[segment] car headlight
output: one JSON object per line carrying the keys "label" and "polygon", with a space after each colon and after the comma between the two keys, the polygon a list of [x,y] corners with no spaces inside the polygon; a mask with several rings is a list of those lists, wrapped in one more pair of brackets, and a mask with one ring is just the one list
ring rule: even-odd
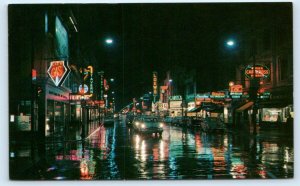
{"label": "car headlight", "polygon": [[161,129],[163,127],[163,123],[160,123],[159,127],[160,125]]}
{"label": "car headlight", "polygon": [[139,124],[139,122],[136,122],[135,125],[138,126]]}
{"label": "car headlight", "polygon": [[145,124],[142,124],[141,127],[144,128],[145,128]]}

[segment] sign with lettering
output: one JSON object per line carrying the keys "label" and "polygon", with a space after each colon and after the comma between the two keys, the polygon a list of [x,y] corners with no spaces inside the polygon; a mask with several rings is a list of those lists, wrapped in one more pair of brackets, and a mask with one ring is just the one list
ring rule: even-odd
{"label": "sign with lettering", "polygon": [[182,100],[182,96],[180,95],[174,95],[176,96],[171,96],[170,95],[169,100],[174,100],[172,101],[178,100]]}
{"label": "sign with lettering", "polygon": [[65,78],[66,78],[70,71],[70,70],[67,64],[65,64],[65,61],[53,61],[50,63],[50,67],[48,69],[48,74],[53,82],[56,86],[60,86],[63,82]]}
{"label": "sign with lettering", "polygon": [[234,85],[230,87],[230,95],[236,95],[234,96],[241,95],[243,94],[243,86],[241,85]]}
{"label": "sign with lettering", "polygon": [[156,96],[158,94],[157,89],[157,72],[153,72],[153,95]]}
{"label": "sign with lettering", "polygon": [[225,92],[212,92],[210,97],[216,99],[221,99],[225,98]]}
{"label": "sign with lettering", "polygon": [[255,69],[253,66],[254,65],[250,65],[246,67],[245,71],[245,75],[249,78],[254,78],[255,75],[255,78],[265,78],[269,77],[270,73],[270,71],[266,66],[262,65],[255,65]]}
{"label": "sign with lettering", "polygon": [[210,93],[206,93],[202,94],[196,94],[196,98],[209,98],[210,97]]}

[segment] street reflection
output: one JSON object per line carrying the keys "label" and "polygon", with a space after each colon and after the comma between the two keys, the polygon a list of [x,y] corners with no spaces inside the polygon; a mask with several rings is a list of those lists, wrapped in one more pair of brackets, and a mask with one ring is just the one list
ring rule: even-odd
{"label": "street reflection", "polygon": [[[286,136],[286,140],[282,142],[281,137],[275,137],[280,133],[274,135],[270,138],[270,132],[261,132],[254,136],[245,136],[238,133],[231,132],[219,133],[207,133],[196,130],[183,129],[182,127],[172,126],[164,126],[163,136],[148,135],[144,135],[134,132],[123,123],[121,122],[110,127],[106,127],[102,126],[95,130],[84,140],[78,140],[78,136],[61,144],[48,143],[47,160],[49,161],[34,172],[39,172],[41,179],[71,179],[94,180],[111,179],[115,180],[124,179],[234,179],[257,178],[289,178],[293,176],[294,152],[292,144],[288,140],[290,136]],[[11,153],[14,158],[28,158],[35,152],[29,150],[24,146],[21,148],[17,148]],[[54,147],[61,147],[54,151]]]}

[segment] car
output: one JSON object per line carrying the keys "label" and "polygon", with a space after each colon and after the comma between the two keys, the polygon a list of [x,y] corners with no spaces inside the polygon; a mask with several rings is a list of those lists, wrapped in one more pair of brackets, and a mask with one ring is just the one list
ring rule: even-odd
{"label": "car", "polygon": [[166,118],[165,116],[164,122],[167,123],[172,123],[172,117],[168,116]]}
{"label": "car", "polygon": [[154,134],[152,133],[158,134],[161,136],[163,132],[163,128],[164,124],[163,122],[160,122],[159,118],[151,116],[145,116],[141,117],[138,117],[134,119],[133,124],[133,129],[137,132],[143,134]]}

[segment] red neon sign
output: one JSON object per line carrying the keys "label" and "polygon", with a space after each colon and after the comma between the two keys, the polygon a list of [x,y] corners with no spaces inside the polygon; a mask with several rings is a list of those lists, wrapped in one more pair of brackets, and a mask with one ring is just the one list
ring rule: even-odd
{"label": "red neon sign", "polygon": [[245,70],[245,75],[249,78],[254,78],[254,74],[255,76],[255,78],[265,78],[269,77],[270,73],[270,71],[266,66],[262,65],[255,65],[255,67],[251,66],[248,66]]}
{"label": "red neon sign", "polygon": [[56,86],[60,86],[63,82],[63,81],[67,76],[70,71],[67,65],[65,65],[64,61],[53,61],[50,63],[50,67],[48,69],[48,73],[53,82]]}

